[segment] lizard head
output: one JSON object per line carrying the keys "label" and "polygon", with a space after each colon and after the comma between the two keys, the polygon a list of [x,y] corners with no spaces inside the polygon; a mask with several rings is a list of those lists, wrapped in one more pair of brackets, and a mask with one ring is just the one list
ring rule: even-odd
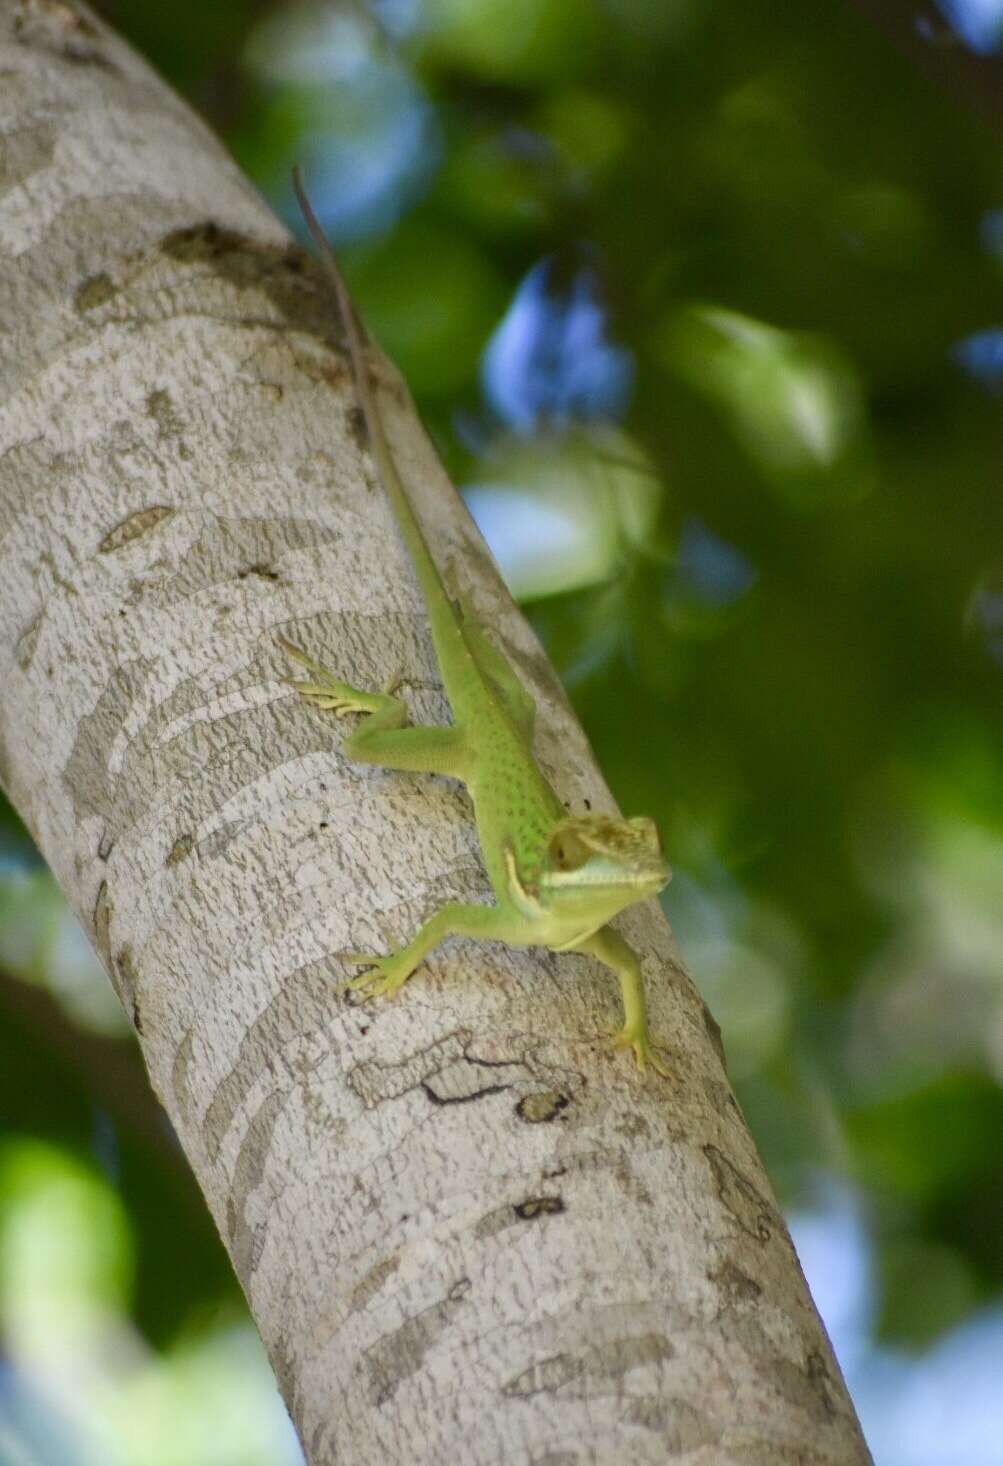
{"label": "lizard head", "polygon": [[625,907],[663,889],[672,874],[663,854],[657,828],[648,817],[616,818],[596,813],[580,817],[570,816],[561,820],[553,830],[544,854],[539,877],[540,900],[551,910],[571,915],[579,911],[589,915],[602,912],[604,921]]}

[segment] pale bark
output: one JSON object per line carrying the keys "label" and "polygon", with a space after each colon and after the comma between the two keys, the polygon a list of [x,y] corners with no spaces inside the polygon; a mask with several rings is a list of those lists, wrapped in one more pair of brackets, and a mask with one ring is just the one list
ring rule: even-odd
{"label": "pale bark", "polygon": [[[342,948],[386,949],[446,898],[487,894],[467,797],[452,783],[353,766],[338,755],[338,726],[291,693],[275,633],[290,635],[365,687],[402,672],[419,718],[446,713],[415,582],[359,439],[350,379],[319,277],[209,133],[119,40],[62,0],[0,0],[0,668],[0,774],[94,942],[138,1033],[147,1065],[226,1242],[312,1465],[459,1461],[474,1466],[568,1466],[572,1463],[862,1463],[869,1457],[765,1176],[725,1079],[709,1023],[653,902],[622,922],[643,955],[656,1031],[666,1043],[673,1078],[642,1078],[602,1038],[618,1019],[616,983],[590,960],[457,942],[433,956],[395,1002],[358,1008],[344,1000]],[[380,395],[394,449],[439,553],[523,673],[540,706],[539,756],[572,809],[612,807],[581,730],[425,438],[405,392],[386,366]]]}

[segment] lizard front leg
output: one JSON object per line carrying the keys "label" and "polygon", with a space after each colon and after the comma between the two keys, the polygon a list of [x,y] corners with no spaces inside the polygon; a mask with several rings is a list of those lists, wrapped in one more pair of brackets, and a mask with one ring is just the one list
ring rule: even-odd
{"label": "lizard front leg", "polygon": [[365,998],[394,995],[428,954],[447,936],[458,935],[500,940],[517,944],[520,936],[511,916],[495,906],[450,902],[434,914],[405,946],[385,956],[377,957],[354,953],[342,954],[348,961],[370,964],[370,970],[351,980],[347,986],[364,994]]}
{"label": "lizard front leg", "polygon": [[370,763],[397,770],[443,774],[459,778],[464,778],[466,740],[461,729],[454,727],[428,726],[407,726],[407,709],[402,699],[393,695],[389,688],[379,692],[367,692],[342,681],[284,637],[278,637],[279,641],[289,656],[307,668],[315,681],[287,679],[298,692],[324,711],[333,711],[339,717],[354,713],[366,713],[364,720],[342,743],[342,751],[355,761]]}
{"label": "lizard front leg", "polygon": [[617,973],[620,981],[624,1011],[624,1026],[614,1037],[614,1046],[632,1048],[639,1069],[643,1070],[649,1062],[658,1074],[668,1077],[669,1070],[655,1057],[648,1027],[643,980],[639,959],[633,949],[611,926],[607,925],[568,949],[593,955]]}

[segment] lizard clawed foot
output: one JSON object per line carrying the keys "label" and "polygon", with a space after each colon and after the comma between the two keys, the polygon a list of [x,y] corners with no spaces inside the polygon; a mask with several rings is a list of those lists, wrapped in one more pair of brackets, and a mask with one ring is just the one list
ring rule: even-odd
{"label": "lizard clawed foot", "polygon": [[355,713],[371,713],[379,710],[385,699],[379,694],[367,693],[339,679],[282,635],[276,639],[291,658],[307,668],[317,680],[313,681],[303,681],[293,678],[282,679],[322,710],[335,712],[336,716],[341,717]]}
{"label": "lizard clawed foot", "polygon": [[400,962],[400,953],[380,957],[354,952],[344,952],[339,954],[343,961],[368,966],[369,970],[349,980],[345,985],[348,989],[360,993],[363,1001],[378,997],[393,997],[411,974],[412,968]]}
{"label": "lizard clawed foot", "polygon": [[648,1065],[658,1074],[666,1078],[670,1077],[670,1071],[657,1056],[645,1023],[627,1026],[612,1036],[611,1042],[615,1049],[632,1048],[638,1069],[643,1072]]}

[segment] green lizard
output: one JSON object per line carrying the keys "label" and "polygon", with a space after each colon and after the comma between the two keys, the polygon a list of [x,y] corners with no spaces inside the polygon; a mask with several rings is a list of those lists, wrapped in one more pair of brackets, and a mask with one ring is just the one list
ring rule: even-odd
{"label": "green lizard", "polygon": [[541,771],[533,754],[535,703],[504,655],[492,644],[467,607],[451,600],[404,488],[383,431],[354,312],[335,257],[309,202],[298,167],[292,176],[298,200],[336,294],[371,452],[423,590],[434,648],[455,721],[453,726],[408,726],[406,704],[389,690],[368,693],[342,682],[286,639],[279,638],[288,654],[312,673],[312,681],[289,679],[302,695],[339,716],[361,712],[367,717],[341,744],[346,757],[391,768],[452,776],[465,782],[473,802],[478,833],[496,905],[447,903],[404,946],[386,956],[344,955],[370,968],[348,984],[368,997],[394,995],[429,952],[448,936],[456,934],[594,955],[618,974],[626,1021],[613,1043],[633,1050],[638,1065],[666,1072],[652,1052],[639,958],[608,922],[621,910],[660,891],[670,877],[653,820],[643,817],[625,819],[596,814],[569,816]]}

